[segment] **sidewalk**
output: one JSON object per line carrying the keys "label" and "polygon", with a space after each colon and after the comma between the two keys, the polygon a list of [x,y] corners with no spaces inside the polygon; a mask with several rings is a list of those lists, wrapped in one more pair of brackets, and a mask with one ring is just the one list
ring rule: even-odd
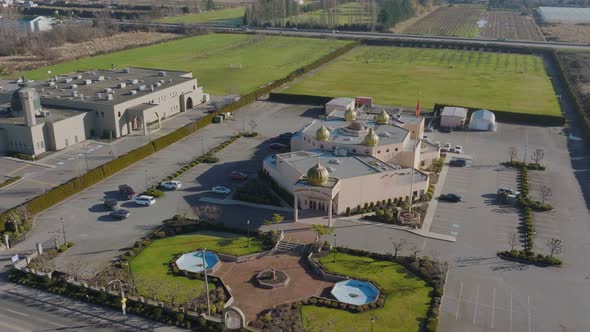
{"label": "sidewalk", "polygon": [[426,213],[421,229],[422,231],[429,232],[431,227],[435,212],[437,208],[438,204],[438,199],[435,197],[439,197],[442,191],[446,178],[449,167],[448,164],[444,164],[443,168],[439,176],[438,181],[435,187],[435,191],[433,197],[433,199],[429,202],[429,206]]}
{"label": "sidewalk", "polygon": [[287,207],[275,206],[259,204],[240,201],[236,200],[228,199],[219,199],[208,197],[200,198],[200,201],[209,203],[227,205],[238,205],[245,206],[262,209],[285,212],[289,213],[293,213],[293,208]]}

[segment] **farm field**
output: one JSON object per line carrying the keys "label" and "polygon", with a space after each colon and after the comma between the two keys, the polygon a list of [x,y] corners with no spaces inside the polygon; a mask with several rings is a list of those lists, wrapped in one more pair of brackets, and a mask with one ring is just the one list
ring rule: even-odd
{"label": "farm field", "polygon": [[547,40],[556,41],[569,42],[590,43],[590,25],[561,24],[544,25],[541,28]]}
{"label": "farm field", "polygon": [[190,71],[207,93],[220,95],[249,93],[260,86],[281,78],[293,71],[349,43],[345,41],[305,38],[277,37],[225,34],[210,34],[182,39],[150,46],[127,50],[110,54],[91,57],[51,66],[44,67],[24,73],[28,79],[47,79],[49,69],[54,76],[79,70],[110,69],[113,64],[117,69],[131,66],[172,70]]}
{"label": "farm field", "polygon": [[519,12],[505,11],[489,11],[486,18],[481,20],[480,23],[479,35],[483,37],[500,39],[502,38],[509,39],[542,41],[544,39],[539,29],[533,19],[529,16],[522,16]]}
{"label": "farm field", "polygon": [[346,275],[353,278],[369,279],[382,287],[388,295],[383,308],[360,313],[352,313],[343,310],[312,306],[302,306],[302,315],[306,330],[313,331],[320,331],[333,323],[333,331],[369,331],[371,326],[371,318],[374,317],[376,322],[375,331],[388,331],[411,332],[420,331],[420,322],[426,315],[430,301],[429,293],[432,289],[425,282],[409,272],[401,265],[388,261],[380,261],[367,257],[355,256],[338,252],[335,264],[332,260],[332,254],[320,258],[320,262],[328,271]]}
{"label": "farm field", "polygon": [[234,7],[232,8],[228,8],[203,12],[201,13],[183,15],[177,16],[165,17],[157,20],[157,22],[166,23],[184,23],[188,24],[195,23],[211,23],[225,25],[238,25],[242,24],[245,7]]}
{"label": "farm field", "polygon": [[478,6],[453,6],[451,7],[441,7],[416,22],[403,30],[403,33],[409,34],[430,35],[452,36],[463,37],[476,37],[478,32],[478,27],[477,23],[485,8]]}
{"label": "farm field", "polygon": [[340,5],[334,9],[330,10],[332,15],[329,15],[329,10],[318,10],[287,18],[284,23],[285,24],[288,20],[293,25],[301,24],[314,25],[326,25],[332,27],[350,25],[369,25],[373,23],[373,20],[370,14],[368,4],[364,3],[351,2]]}
{"label": "farm field", "polygon": [[366,46],[355,49],[317,71],[295,82],[283,92],[288,93],[337,97],[372,96],[375,102],[380,104],[408,106],[412,108],[416,104],[419,92],[422,92],[422,106],[429,109],[436,103],[440,103],[525,113],[560,115],[557,99],[540,56],[455,50],[383,47]]}

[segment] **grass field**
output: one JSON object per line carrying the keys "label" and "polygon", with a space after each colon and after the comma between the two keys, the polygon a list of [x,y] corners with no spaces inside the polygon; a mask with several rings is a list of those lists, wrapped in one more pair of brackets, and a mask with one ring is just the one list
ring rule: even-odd
{"label": "grass field", "polygon": [[[378,261],[371,258],[338,253],[336,259],[336,263],[332,263],[333,255],[328,255],[319,259],[327,270],[352,277],[369,279],[382,287],[388,295],[383,308],[361,313],[352,313],[343,310],[319,307],[308,305],[301,308],[306,331],[323,331],[327,330],[340,331],[369,331],[371,327],[371,317],[375,317],[375,331],[402,332],[415,332],[419,330],[419,321],[425,317],[431,300],[429,293],[433,290],[425,282],[409,272],[402,266],[392,262]],[[334,324],[332,329],[326,328],[332,324]]]}
{"label": "grass field", "polygon": [[171,275],[168,264],[175,254],[182,252],[206,248],[212,251],[235,255],[244,255],[262,250],[262,243],[255,239],[251,239],[250,249],[247,245],[247,238],[236,234],[216,232],[201,232],[193,235],[180,235],[155,241],[130,262],[130,267],[139,292],[142,296],[151,297],[151,292],[148,286],[150,280],[162,280],[163,284],[159,291],[158,297],[164,300],[168,299],[167,293],[173,283],[178,283],[183,290],[182,294],[178,299],[178,303],[184,303],[189,296],[203,291],[205,283],[201,280],[194,280],[184,277]]}
{"label": "grass field", "polygon": [[[172,41],[146,47],[138,48],[110,54],[80,59],[66,63],[41,68],[24,73],[28,79],[42,79],[48,77],[48,69],[55,75],[73,72],[77,70],[110,69],[113,63],[118,69],[130,66],[173,70],[192,71],[194,76],[207,93],[222,95],[239,93],[244,94],[252,91],[260,86],[281,78],[293,71],[320,58],[324,55],[345,45],[350,42],[332,40],[305,38],[275,37],[228,34],[210,34]],[[234,68],[241,64],[242,69]]]}
{"label": "grass field", "polygon": [[390,105],[415,106],[421,90],[423,107],[430,108],[436,103],[458,105],[516,112],[555,115],[561,115],[556,97],[540,56],[453,50],[383,47],[358,47],[314,73],[294,83],[284,92],[288,93],[342,97],[373,96],[376,103]]}
{"label": "grass field", "polygon": [[231,7],[233,8],[228,8],[204,12],[195,14],[191,14],[167,17],[162,18],[157,20],[157,22],[166,23],[211,23],[227,25],[240,25],[243,21],[245,9],[244,7]]}

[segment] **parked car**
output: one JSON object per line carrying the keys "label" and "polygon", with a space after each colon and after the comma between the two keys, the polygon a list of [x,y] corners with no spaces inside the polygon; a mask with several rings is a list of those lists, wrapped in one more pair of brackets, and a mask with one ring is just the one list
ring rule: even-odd
{"label": "parked car", "polygon": [[232,171],[229,176],[232,180],[244,180],[248,178],[248,175],[244,173],[237,171]]}
{"label": "parked car", "polygon": [[517,191],[509,187],[499,187],[497,191],[497,195],[501,195],[502,193],[506,193],[509,195],[520,195],[520,192]]}
{"label": "parked car", "polygon": [[288,146],[286,144],[278,143],[272,143],[271,145],[270,143],[270,148],[273,149],[277,150],[280,149],[286,149]]}
{"label": "parked car", "polygon": [[449,166],[456,167],[465,167],[466,165],[467,164],[465,159],[454,159],[449,162]]}
{"label": "parked car", "polygon": [[423,140],[429,142],[429,137],[426,135],[424,135],[423,138]]}
{"label": "parked car", "polygon": [[170,181],[165,181],[160,184],[160,187],[164,189],[171,190],[177,190],[182,188],[182,185],[180,181],[172,180]]}
{"label": "parked car", "polygon": [[461,196],[453,193],[446,193],[448,194],[443,194],[439,196],[439,200],[453,202],[458,202],[462,200]]}
{"label": "parked car", "polygon": [[445,143],[441,149],[442,152],[450,152],[451,146],[451,144],[449,143]]}
{"label": "parked car", "polygon": [[287,132],[280,134],[279,138],[282,140],[290,140],[294,134],[295,133],[290,132]]}
{"label": "parked car", "polygon": [[117,200],[116,199],[108,198],[106,199],[104,199],[104,204],[109,210],[114,211],[120,208]]}
{"label": "parked car", "polygon": [[155,204],[156,202],[155,198],[152,196],[145,195],[141,195],[133,198],[132,201],[135,204],[145,206],[150,206]]}
{"label": "parked car", "polygon": [[122,209],[118,209],[109,213],[109,216],[121,220],[126,219],[129,217],[130,213],[128,210]]}
{"label": "parked car", "polygon": [[451,133],[452,131],[451,127],[441,127],[439,130],[440,132],[445,133]]}
{"label": "parked car", "polygon": [[212,192],[222,194],[227,194],[231,193],[231,189],[221,186],[216,186],[211,189]]}
{"label": "parked car", "polygon": [[126,199],[131,199],[135,197],[136,196],[136,192],[128,185],[126,184],[124,184],[119,186],[119,191],[122,196]]}
{"label": "parked car", "polygon": [[441,144],[438,140],[437,142],[434,142],[433,144],[438,147],[440,148]]}
{"label": "parked car", "polygon": [[457,145],[456,147],[455,145],[454,151],[455,153],[462,154],[463,152],[463,147],[459,145]]}

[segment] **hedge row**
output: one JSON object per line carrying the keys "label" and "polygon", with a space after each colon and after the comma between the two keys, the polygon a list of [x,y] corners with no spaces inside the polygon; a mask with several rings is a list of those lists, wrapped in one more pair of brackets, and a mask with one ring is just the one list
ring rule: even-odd
{"label": "hedge row", "polygon": [[269,93],[269,100],[273,102],[281,103],[296,104],[315,105],[319,105],[323,106],[334,98],[332,97],[309,95],[291,94],[283,93]]}
{"label": "hedge row", "polygon": [[[565,123],[565,118],[562,116],[551,115],[535,114],[514,112],[488,109],[494,113],[496,121],[501,122],[525,124],[530,125],[553,126],[563,126]],[[470,119],[471,115],[474,111],[482,109],[482,108],[473,107],[457,105],[435,104],[434,109],[435,112],[442,111],[443,108],[448,106],[453,107],[462,107],[468,109],[467,118],[467,124]]]}
{"label": "hedge row", "polygon": [[[215,112],[210,114],[153,141],[120,157],[94,169],[79,177],[75,178],[40,195],[28,201],[24,205],[31,216],[39,213],[110,176],[164,148],[182,139],[200,129],[212,123],[213,118],[221,113],[233,112],[255,101],[259,98],[269,93],[274,89],[301,75],[311,71],[358,46],[358,42],[351,43],[326,55],[312,63],[298,69],[281,79],[273,82],[250,93],[243,96],[239,99]],[[5,223],[9,217],[11,209],[0,214],[0,232],[4,231]]]}

